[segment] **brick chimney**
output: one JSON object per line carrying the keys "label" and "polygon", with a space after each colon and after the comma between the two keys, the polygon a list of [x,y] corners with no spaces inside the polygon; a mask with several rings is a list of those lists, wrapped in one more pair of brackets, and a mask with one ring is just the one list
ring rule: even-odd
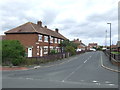
{"label": "brick chimney", "polygon": [[58,34],[59,30],[57,27],[55,30]]}
{"label": "brick chimney", "polygon": [[77,41],[79,41],[79,38],[77,38]]}
{"label": "brick chimney", "polygon": [[38,24],[41,28],[42,26],[42,22],[41,21],[37,21],[37,26]]}
{"label": "brick chimney", "polygon": [[47,28],[47,26],[43,26],[46,28]]}

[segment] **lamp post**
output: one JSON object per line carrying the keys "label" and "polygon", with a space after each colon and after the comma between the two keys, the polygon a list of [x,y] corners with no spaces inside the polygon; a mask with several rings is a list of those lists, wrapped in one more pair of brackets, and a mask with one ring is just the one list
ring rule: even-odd
{"label": "lamp post", "polygon": [[110,52],[110,57],[109,58],[111,62],[111,23],[106,23],[110,25],[110,51],[109,54]]}

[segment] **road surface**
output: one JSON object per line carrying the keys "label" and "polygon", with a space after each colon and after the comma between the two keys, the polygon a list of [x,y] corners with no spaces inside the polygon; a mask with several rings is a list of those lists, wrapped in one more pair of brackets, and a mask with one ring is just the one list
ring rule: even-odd
{"label": "road surface", "polygon": [[66,60],[62,60],[61,62],[56,64],[56,63],[46,65],[41,67],[37,69],[34,69],[22,71],[3,71],[3,76],[2,78],[3,82],[2,87],[5,88],[118,88],[118,73],[107,70],[102,67],[101,66],[101,61],[105,59],[106,59],[106,57],[103,52],[98,51],[96,52],[87,52],[83,54],[72,57]]}

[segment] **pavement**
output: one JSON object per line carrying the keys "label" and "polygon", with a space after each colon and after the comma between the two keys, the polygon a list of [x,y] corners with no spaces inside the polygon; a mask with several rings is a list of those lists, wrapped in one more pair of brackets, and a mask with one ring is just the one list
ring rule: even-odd
{"label": "pavement", "polygon": [[[19,70],[23,70],[36,69],[42,67],[48,67],[56,65],[65,63],[65,62],[72,61],[69,59],[73,58],[72,59],[76,57],[75,56],[71,57],[70,57],[66,59],[60,60],[52,62],[46,63],[47,64],[42,64],[39,66],[34,66],[20,67],[15,66],[17,67],[10,67],[6,66],[2,67],[0,65],[0,72],[1,70],[4,71],[10,71]],[[120,72],[120,68],[118,66],[111,63],[108,57],[105,57],[107,56],[103,53],[102,53],[104,57],[104,60],[102,56],[101,58],[101,66],[106,69],[114,72]],[[64,60],[64,62],[62,61]]]}
{"label": "pavement", "polygon": [[120,67],[116,65],[112,64],[112,63],[107,56],[103,53],[102,52],[103,56],[101,56],[101,66],[106,69],[114,72],[118,72],[119,74],[120,70]]}

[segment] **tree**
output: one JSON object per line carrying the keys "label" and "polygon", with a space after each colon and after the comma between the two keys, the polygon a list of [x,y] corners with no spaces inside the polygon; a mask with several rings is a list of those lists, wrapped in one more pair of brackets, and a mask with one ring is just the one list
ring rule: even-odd
{"label": "tree", "polygon": [[19,41],[15,40],[3,40],[2,43],[2,63],[8,64],[12,64],[16,66],[17,65],[19,65],[24,62],[25,53],[25,49],[24,48]]}
{"label": "tree", "polygon": [[73,56],[75,53],[75,48],[76,50],[78,45],[74,43],[73,42],[68,40],[64,40],[64,41],[60,43],[60,47],[61,45],[62,49],[63,47],[65,52],[70,52]]}
{"label": "tree", "polygon": [[75,48],[71,46],[66,46],[65,51],[68,52],[69,52],[73,55],[75,55]]}

